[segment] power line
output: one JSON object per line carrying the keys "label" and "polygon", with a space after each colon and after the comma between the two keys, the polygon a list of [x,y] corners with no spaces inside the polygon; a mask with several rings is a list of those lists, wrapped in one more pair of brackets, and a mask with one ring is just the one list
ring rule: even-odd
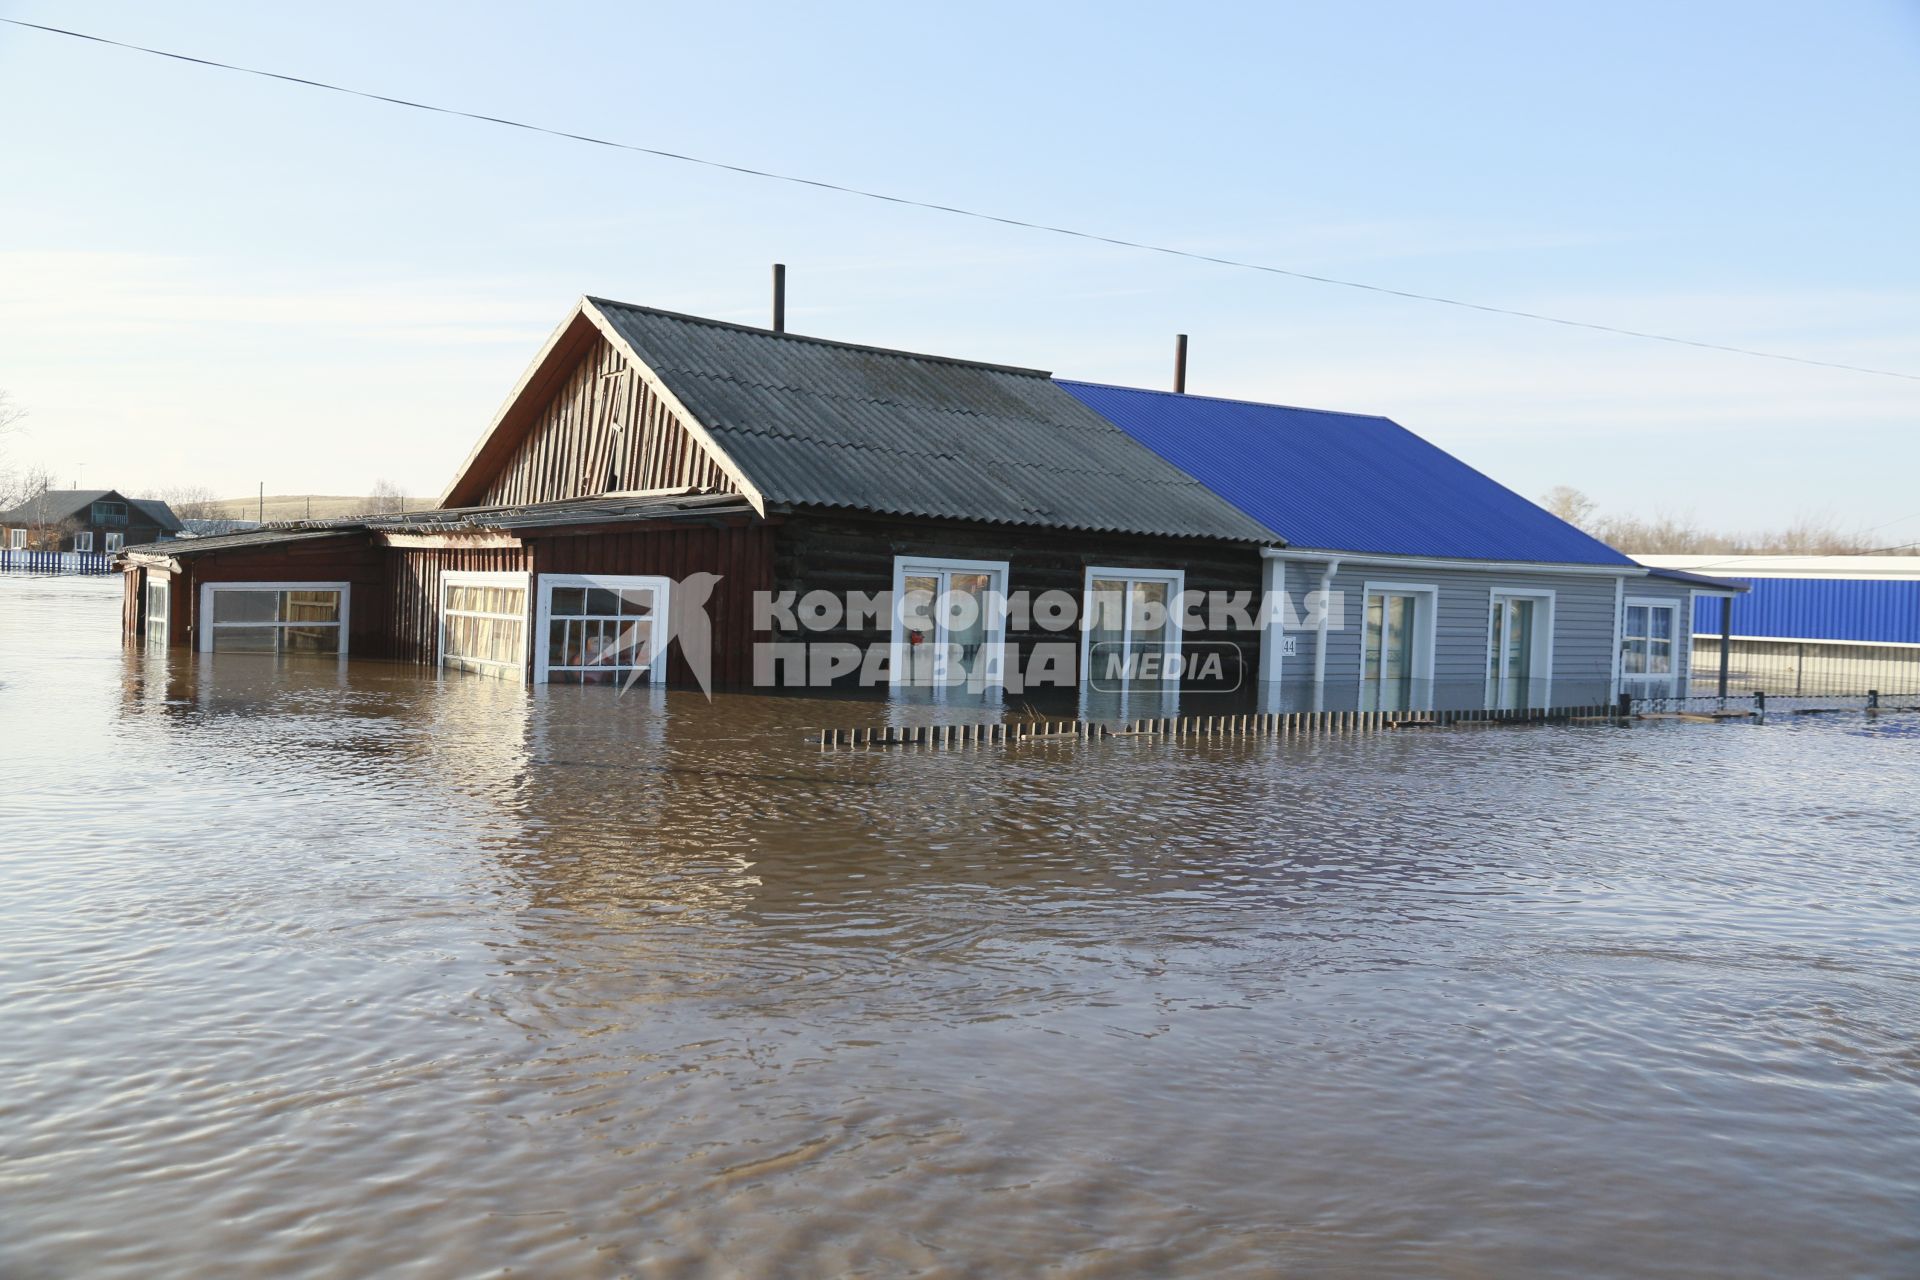
{"label": "power line", "polygon": [[593,136],[522,121],[350,88],[338,84],[130,43],[88,33],[10,18],[0,18],[6,24],[182,62],[294,84],[388,104],[551,136],[764,179],[799,185],[856,197],[1120,247],[1384,295],[1614,335],[1759,358],[1919,382],[1920,375],[1687,338],[1400,289],[1101,234],[886,193]]}

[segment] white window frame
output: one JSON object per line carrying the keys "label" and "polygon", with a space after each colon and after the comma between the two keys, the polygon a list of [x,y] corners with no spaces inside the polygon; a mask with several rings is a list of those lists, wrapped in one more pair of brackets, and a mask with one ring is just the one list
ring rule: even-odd
{"label": "white window frame", "polygon": [[118,552],[124,548],[124,533],[108,531],[104,535],[104,549],[107,554]]}
{"label": "white window frame", "polygon": [[449,614],[498,620],[509,619],[514,615],[482,613],[466,610],[450,611],[446,605],[448,588],[459,586],[490,586],[522,589],[525,593],[523,610],[520,615],[521,655],[515,671],[516,664],[469,658],[459,660],[513,674],[515,679],[525,682],[529,656],[530,618],[533,608],[532,575],[525,571],[446,571],[441,574],[436,639],[436,664],[438,668],[466,671],[466,668],[448,668],[446,646],[446,625]]}
{"label": "white window frame", "polygon": [[[889,679],[892,687],[920,688],[909,679],[907,629],[903,622],[907,576],[938,576],[956,573],[988,573],[996,576],[989,590],[989,641],[982,643],[987,655],[983,693],[1004,689],[1006,653],[1006,604],[1009,590],[1010,562],[947,558],[928,556],[895,556],[892,586]],[[931,688],[935,692],[950,691],[946,681],[946,623],[935,599],[935,666]]]}
{"label": "white window frame", "polygon": [[[164,649],[169,646],[172,585],[171,575],[159,574],[152,570],[144,570],[143,574],[141,606],[144,613],[144,629],[143,643],[147,646]],[[152,605],[155,588],[163,598],[157,622]]]}
{"label": "white window frame", "polygon": [[[1680,672],[1682,635],[1681,628],[1684,623],[1690,633],[1692,618],[1690,612],[1683,612],[1684,607],[1681,601],[1655,597],[1628,597],[1624,599],[1620,616],[1619,643],[1620,689],[1638,696],[1674,696]],[[1669,671],[1665,675],[1628,672],[1625,660],[1626,647],[1629,642],[1625,627],[1629,611],[1636,607],[1671,610],[1673,617],[1673,628],[1670,639],[1671,654]],[[1665,690],[1664,695],[1658,691],[1662,685]]]}
{"label": "white window frame", "polygon": [[92,554],[94,536],[92,530],[84,530],[73,533],[73,549],[75,553]]}
{"label": "white window frame", "polygon": [[539,574],[533,590],[537,598],[534,626],[535,659],[532,679],[535,684],[547,684],[550,646],[551,599],[554,588],[598,588],[618,591],[646,587],[655,590],[655,639],[659,645],[648,670],[646,683],[664,685],[668,658],[666,647],[670,640],[669,628],[672,581],[661,575],[566,574]]}
{"label": "white window frame", "polygon": [[[1535,601],[1536,613],[1530,658],[1530,680],[1528,708],[1552,706],[1552,668],[1556,615],[1556,591],[1546,588],[1494,585],[1489,593],[1486,653],[1489,661],[1486,677],[1486,704],[1489,710],[1498,707],[1500,685],[1504,684],[1504,671],[1497,675],[1491,667],[1495,656],[1492,613],[1493,604],[1502,599],[1521,599]],[[1533,687],[1541,689],[1541,701],[1537,704],[1530,700]],[[1506,652],[1504,642],[1498,652],[1500,664],[1504,669]]]}
{"label": "white window frame", "polygon": [[21,551],[26,549],[27,537],[27,529],[23,527],[15,527],[10,532],[10,550]]}
{"label": "white window frame", "polygon": [[1439,588],[1437,584],[1366,580],[1364,584],[1358,623],[1360,631],[1356,666],[1358,677],[1359,703],[1364,706],[1366,699],[1366,630],[1371,601],[1375,596],[1408,595],[1416,597],[1416,611],[1411,696],[1406,710],[1429,710],[1433,708]]}
{"label": "white window frame", "polygon": [[[1165,583],[1169,586],[1167,604],[1170,618],[1163,650],[1170,662],[1177,662],[1183,651],[1183,635],[1180,626],[1183,611],[1181,598],[1184,592],[1184,570],[1157,568],[1125,568],[1114,566],[1090,566],[1085,570],[1081,611],[1080,683],[1088,683],[1091,670],[1091,633],[1094,616],[1093,585],[1096,580],[1117,580],[1129,583],[1136,581]],[[1129,586],[1127,602],[1123,602],[1122,646],[1125,651],[1131,650],[1133,620],[1131,616]]]}
{"label": "white window frame", "polygon": [[[204,654],[212,654],[216,627],[239,628],[269,626],[339,626],[338,660],[345,661],[348,655],[350,631],[351,583],[343,581],[237,581],[202,583],[200,589],[197,649]],[[256,622],[215,624],[214,619],[214,593],[226,590],[279,591],[321,591],[334,590],[340,592],[340,609],[337,623],[266,623]]]}

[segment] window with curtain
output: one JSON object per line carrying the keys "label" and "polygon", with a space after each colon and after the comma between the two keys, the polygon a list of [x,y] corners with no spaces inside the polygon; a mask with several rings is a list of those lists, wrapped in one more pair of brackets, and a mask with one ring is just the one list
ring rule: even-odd
{"label": "window with curtain", "polygon": [[525,573],[487,573],[452,572],[443,575],[440,635],[440,663],[442,667],[514,679],[523,679],[526,662],[528,579]]}

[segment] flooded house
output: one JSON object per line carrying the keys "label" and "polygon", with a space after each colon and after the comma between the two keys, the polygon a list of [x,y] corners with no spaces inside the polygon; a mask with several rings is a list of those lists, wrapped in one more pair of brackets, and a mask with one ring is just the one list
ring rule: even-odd
{"label": "flooded house", "polygon": [[47,490],[0,514],[0,550],[105,554],[118,552],[127,547],[171,538],[182,532],[183,525],[166,502],[158,499],[132,499],[115,490],[73,490]]}
{"label": "flooded house", "polygon": [[[126,556],[125,628],[152,643],[218,651],[354,653],[549,684],[657,682],[879,690],[896,698],[998,698],[1045,683],[1077,692],[1082,714],[1170,714],[1169,697],[1258,688],[1264,709],[1392,710],[1593,706],[1654,669],[1682,671],[1686,585],[1655,589],[1647,570],[1387,419],[1057,380],[1045,371],[876,348],[586,297],[557,328],[430,511],[292,524],[135,548]],[[1254,602],[1252,615],[1197,605],[1178,626],[1182,598]],[[874,600],[938,602],[938,607],[871,607]]]}
{"label": "flooded house", "polygon": [[[885,681],[902,689],[977,690],[994,670],[1023,671],[1042,647],[1064,654],[1069,689],[1086,639],[1031,614],[998,617],[985,601],[1017,593],[1080,605],[1091,596],[1173,599],[1181,590],[1255,593],[1260,585],[1260,548],[1280,541],[1270,530],[1087,407],[1044,372],[838,342],[586,298],[555,331],[430,512],[279,527],[133,549],[126,561],[125,626],[153,643],[220,651],[355,653],[556,683],[625,683],[634,678],[737,685],[781,683],[856,685],[867,669],[842,669],[848,651],[886,654]],[[1220,670],[1219,682],[1239,685],[1254,674],[1257,632],[1180,633],[1163,618],[1151,636],[1116,626],[1119,644],[1163,651],[1210,642],[1246,669]],[[892,592],[982,606],[878,617],[834,603]],[[706,628],[711,670],[690,666],[691,634],[676,619]],[[647,642],[661,625],[679,628],[682,643],[654,662]]]}

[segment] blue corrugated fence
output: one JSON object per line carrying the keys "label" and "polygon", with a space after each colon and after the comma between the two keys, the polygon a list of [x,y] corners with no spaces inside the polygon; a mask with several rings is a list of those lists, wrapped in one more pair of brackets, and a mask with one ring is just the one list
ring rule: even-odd
{"label": "blue corrugated fence", "polygon": [[[1920,581],[1799,578],[1758,578],[1743,580],[1753,589],[1732,601],[1731,631],[1734,635],[1788,639],[1920,644]],[[1696,602],[1694,629],[1697,635],[1721,633],[1721,601],[1704,597]]]}

